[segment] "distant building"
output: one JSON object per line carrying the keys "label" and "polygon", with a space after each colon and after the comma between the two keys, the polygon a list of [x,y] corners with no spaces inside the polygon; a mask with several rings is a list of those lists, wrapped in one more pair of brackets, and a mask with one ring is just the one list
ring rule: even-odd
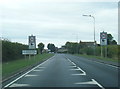
{"label": "distant building", "polygon": [[80,44],[84,47],[94,47],[95,44],[97,46],[96,40],[95,42],[88,41],[90,42],[84,42],[80,41]]}
{"label": "distant building", "polygon": [[67,53],[68,51],[69,50],[64,47],[66,46],[62,46],[60,49],[59,47],[57,52],[60,53]]}

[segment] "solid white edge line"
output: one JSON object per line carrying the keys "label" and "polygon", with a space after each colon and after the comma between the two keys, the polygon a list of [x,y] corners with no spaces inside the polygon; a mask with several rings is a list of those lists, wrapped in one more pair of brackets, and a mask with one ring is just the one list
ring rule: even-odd
{"label": "solid white edge line", "polygon": [[105,89],[102,85],[97,82],[96,80],[92,79],[92,81],[98,85],[101,89]]}
{"label": "solid white edge line", "polygon": [[3,89],[9,86],[15,82],[23,77],[35,69],[41,65],[43,65],[45,63],[50,59],[52,58],[49,58],[49,59],[38,65],[27,72],[19,77],[8,84],[3,87]]}
{"label": "solid white edge line", "polygon": [[120,68],[119,67],[108,64],[99,62],[97,61],[92,61],[100,64],[103,64],[109,66],[116,68]]}

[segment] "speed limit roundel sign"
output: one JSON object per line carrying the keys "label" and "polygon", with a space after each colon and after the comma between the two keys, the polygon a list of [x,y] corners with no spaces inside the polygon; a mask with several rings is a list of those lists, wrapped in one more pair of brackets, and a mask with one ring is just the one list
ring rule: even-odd
{"label": "speed limit roundel sign", "polygon": [[34,42],[34,38],[32,36],[30,39],[31,42]]}
{"label": "speed limit roundel sign", "polygon": [[104,33],[101,33],[101,39],[106,39],[106,35],[108,34]]}

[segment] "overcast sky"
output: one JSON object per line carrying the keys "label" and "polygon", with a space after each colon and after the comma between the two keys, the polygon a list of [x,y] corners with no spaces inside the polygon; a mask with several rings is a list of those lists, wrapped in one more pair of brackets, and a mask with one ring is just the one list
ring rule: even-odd
{"label": "overcast sky", "polygon": [[97,43],[99,43],[100,37],[100,32],[105,31],[108,33],[112,34],[115,40],[118,41],[118,0],[100,0],[98,3],[98,0],[83,0],[85,1],[77,0],[0,0],[0,29],[2,29],[0,36],[8,39],[14,42],[20,42],[18,43],[28,44],[28,36],[32,34],[37,37],[36,38],[37,44],[41,42],[45,44],[47,46],[48,43],[54,43],[56,47],[61,47],[61,45],[64,45],[67,41],[76,42],[81,40],[82,41],[93,41],[93,18],[89,17],[82,16],[83,14],[92,15],[95,17],[96,29],[96,39]]}

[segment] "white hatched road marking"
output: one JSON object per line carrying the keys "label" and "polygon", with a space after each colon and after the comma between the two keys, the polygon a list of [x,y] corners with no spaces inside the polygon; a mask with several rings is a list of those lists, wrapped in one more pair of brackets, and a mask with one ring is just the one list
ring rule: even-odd
{"label": "white hatched road marking", "polygon": [[75,66],[77,65],[69,59],[67,58],[69,62],[70,62]]}
{"label": "white hatched road marking", "polygon": [[68,67],[76,68],[76,66],[70,66]]}
{"label": "white hatched road marking", "polygon": [[78,85],[81,84],[86,84],[97,85],[102,89],[106,89],[96,81],[93,79],[92,80],[92,81],[83,82],[73,83]]}
{"label": "white hatched road marking", "polygon": [[[76,84],[93,84],[98,85],[101,89],[105,89],[103,86],[93,79],[91,79],[92,81],[85,82],[73,83]],[[84,71],[79,67],[76,68],[78,69],[69,69],[72,70],[79,70],[83,72],[84,73],[78,74],[70,74],[73,75],[86,75],[86,72]],[[75,66],[77,65],[69,59],[67,58],[69,62],[70,62]]]}
{"label": "white hatched road marking", "polygon": [[77,76],[80,75],[78,76],[82,75],[86,75],[82,73],[80,74],[72,74],[70,75]]}
{"label": "white hatched road marking", "polygon": [[[77,67],[77,69],[69,69],[72,70],[79,70],[83,72],[84,73],[79,74],[82,75],[86,75],[86,72],[84,71],[79,67]],[[76,64],[69,59],[67,58],[69,62],[70,62],[76,67]],[[77,75],[78,75],[78,74],[77,73]]]}
{"label": "white hatched road marking", "polygon": [[10,86],[11,87],[27,87],[31,85],[27,84],[17,84],[15,83]]}
{"label": "white hatched road marking", "polygon": [[101,89],[105,89],[102,85],[97,82],[96,80],[92,79],[92,81],[98,85]]}
{"label": "white hatched road marking", "polygon": [[73,62],[70,62],[74,65],[77,65]]}
{"label": "white hatched road marking", "polygon": [[[26,75],[29,73],[37,68],[38,68],[49,60],[49,59],[45,61],[32,69],[27,72],[16,79],[5,86],[4,88],[9,86],[11,87],[15,87],[19,86],[17,87],[24,86],[31,86],[28,84],[17,84],[13,83],[15,82],[21,78],[25,76],[29,76],[31,75]],[[105,89],[105,88],[98,83],[98,82],[93,79],[91,80],[93,81],[89,81],[85,83],[85,82],[81,84],[94,84],[95,84],[99,86],[100,88]],[[84,75],[85,74],[86,74],[81,68],[77,67],[77,69],[82,71]],[[76,64],[74,62],[70,61],[72,64],[76,66]],[[81,83],[74,83],[76,84],[80,84]],[[75,75],[79,75],[77,74],[72,74]],[[36,76],[38,75],[33,75]],[[52,58],[53,58],[53,57],[52,56]],[[51,58],[50,57],[50,59],[51,59]],[[69,59],[68,58],[68,60],[69,60]]]}
{"label": "white hatched road marking", "polygon": [[86,71],[85,73],[80,67],[77,67],[79,70],[83,72],[83,75],[86,75]]}
{"label": "white hatched road marking", "polygon": [[32,75],[28,74],[24,76],[27,77],[34,77],[39,75]]}
{"label": "white hatched road marking", "polygon": [[40,70],[35,69],[35,70],[32,71],[42,71],[44,70]]}
{"label": "white hatched road marking", "polygon": [[83,82],[73,83],[76,84],[95,84],[95,85],[97,84],[92,81],[86,81],[88,82]]}
{"label": "white hatched road marking", "polygon": [[72,70],[81,70],[79,69],[69,69]]}
{"label": "white hatched road marking", "polygon": [[46,68],[44,67],[38,66],[40,67],[36,67],[39,68]]}
{"label": "white hatched road marking", "polygon": [[39,67],[44,64],[52,58],[54,57],[54,56],[50,58],[37,66],[33,68],[27,72],[16,79],[11,82],[2,88],[10,87],[9,86],[23,77],[35,69]]}

